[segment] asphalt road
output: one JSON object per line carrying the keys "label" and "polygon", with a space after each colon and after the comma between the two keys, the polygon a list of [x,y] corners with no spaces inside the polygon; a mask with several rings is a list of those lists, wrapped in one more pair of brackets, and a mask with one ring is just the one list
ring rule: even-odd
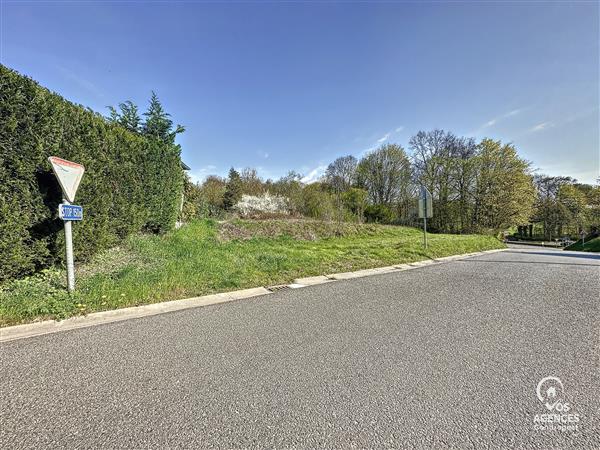
{"label": "asphalt road", "polygon": [[[406,271],[275,293],[268,296],[5,343],[1,345],[0,402],[0,444],[2,448],[92,448],[315,447],[600,448],[600,256],[529,247]],[[534,430],[533,416],[549,412],[536,396],[537,382],[549,375],[560,377],[565,390],[559,396],[580,419],[578,431]]]}

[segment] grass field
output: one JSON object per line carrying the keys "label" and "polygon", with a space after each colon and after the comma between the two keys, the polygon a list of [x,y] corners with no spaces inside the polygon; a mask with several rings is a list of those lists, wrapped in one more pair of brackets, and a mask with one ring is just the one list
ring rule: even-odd
{"label": "grass field", "polygon": [[600,237],[596,237],[590,240],[586,240],[584,245],[582,245],[582,241],[580,240],[573,244],[565,248],[565,250],[583,251],[590,252],[600,252]]}
{"label": "grass field", "polygon": [[0,322],[2,326],[51,318],[62,318],[79,314],[252,287],[288,283],[298,277],[348,271],[503,247],[502,243],[493,237],[474,235],[429,235],[429,247],[426,252],[422,246],[422,232],[413,228],[376,225],[341,224],[299,220],[244,221],[240,220],[221,223],[206,220],[194,223],[163,236],[140,235],[131,237],[121,246],[98,255],[93,261],[77,267],[77,292],[70,296],[65,292],[65,273],[59,269],[51,269],[32,277],[7,283],[0,287]]}

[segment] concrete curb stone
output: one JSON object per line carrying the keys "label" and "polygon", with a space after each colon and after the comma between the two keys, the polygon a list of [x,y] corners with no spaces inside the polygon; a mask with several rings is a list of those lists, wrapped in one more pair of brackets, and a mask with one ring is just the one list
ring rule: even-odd
{"label": "concrete curb stone", "polygon": [[[60,321],[51,320],[0,328],[0,343],[47,334],[121,321],[216,304],[271,294],[264,286],[242,290],[150,304],[136,307],[130,307],[107,311],[98,312],[83,316],[74,317]],[[337,281],[414,269],[444,262],[448,262],[503,251],[508,249],[496,249],[415,262],[411,263],[325,275],[299,278],[288,286],[295,289]]]}

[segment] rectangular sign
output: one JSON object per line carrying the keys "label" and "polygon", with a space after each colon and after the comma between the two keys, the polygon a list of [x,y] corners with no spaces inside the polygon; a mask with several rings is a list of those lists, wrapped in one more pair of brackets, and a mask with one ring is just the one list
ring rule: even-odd
{"label": "rectangular sign", "polygon": [[419,218],[429,218],[433,217],[433,203],[432,196],[426,188],[422,187],[421,189],[420,196],[418,204],[419,208]]}
{"label": "rectangular sign", "polygon": [[62,220],[69,221],[78,221],[83,219],[83,207],[77,205],[59,204],[59,216]]}

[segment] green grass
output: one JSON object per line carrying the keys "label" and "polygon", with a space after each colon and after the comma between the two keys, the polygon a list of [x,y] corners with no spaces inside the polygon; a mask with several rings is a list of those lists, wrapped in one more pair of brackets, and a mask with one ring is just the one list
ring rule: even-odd
{"label": "green grass", "polygon": [[583,251],[588,252],[600,252],[600,237],[596,237],[590,240],[586,240],[584,245],[582,245],[582,241],[580,240],[573,244],[565,248],[565,250]]}
{"label": "green grass", "polygon": [[65,293],[64,272],[59,269],[51,269],[29,278],[13,281],[0,286],[0,322],[2,326],[51,318],[62,318],[79,314],[252,287],[287,283],[299,277],[355,270],[503,247],[502,243],[493,237],[474,235],[429,235],[429,247],[426,252],[422,246],[422,233],[415,228],[373,225],[342,224],[296,220],[246,221],[237,220],[232,222],[199,221],[163,236],[131,236],[122,246],[103,253],[90,262],[77,268],[77,292],[71,296]]}

